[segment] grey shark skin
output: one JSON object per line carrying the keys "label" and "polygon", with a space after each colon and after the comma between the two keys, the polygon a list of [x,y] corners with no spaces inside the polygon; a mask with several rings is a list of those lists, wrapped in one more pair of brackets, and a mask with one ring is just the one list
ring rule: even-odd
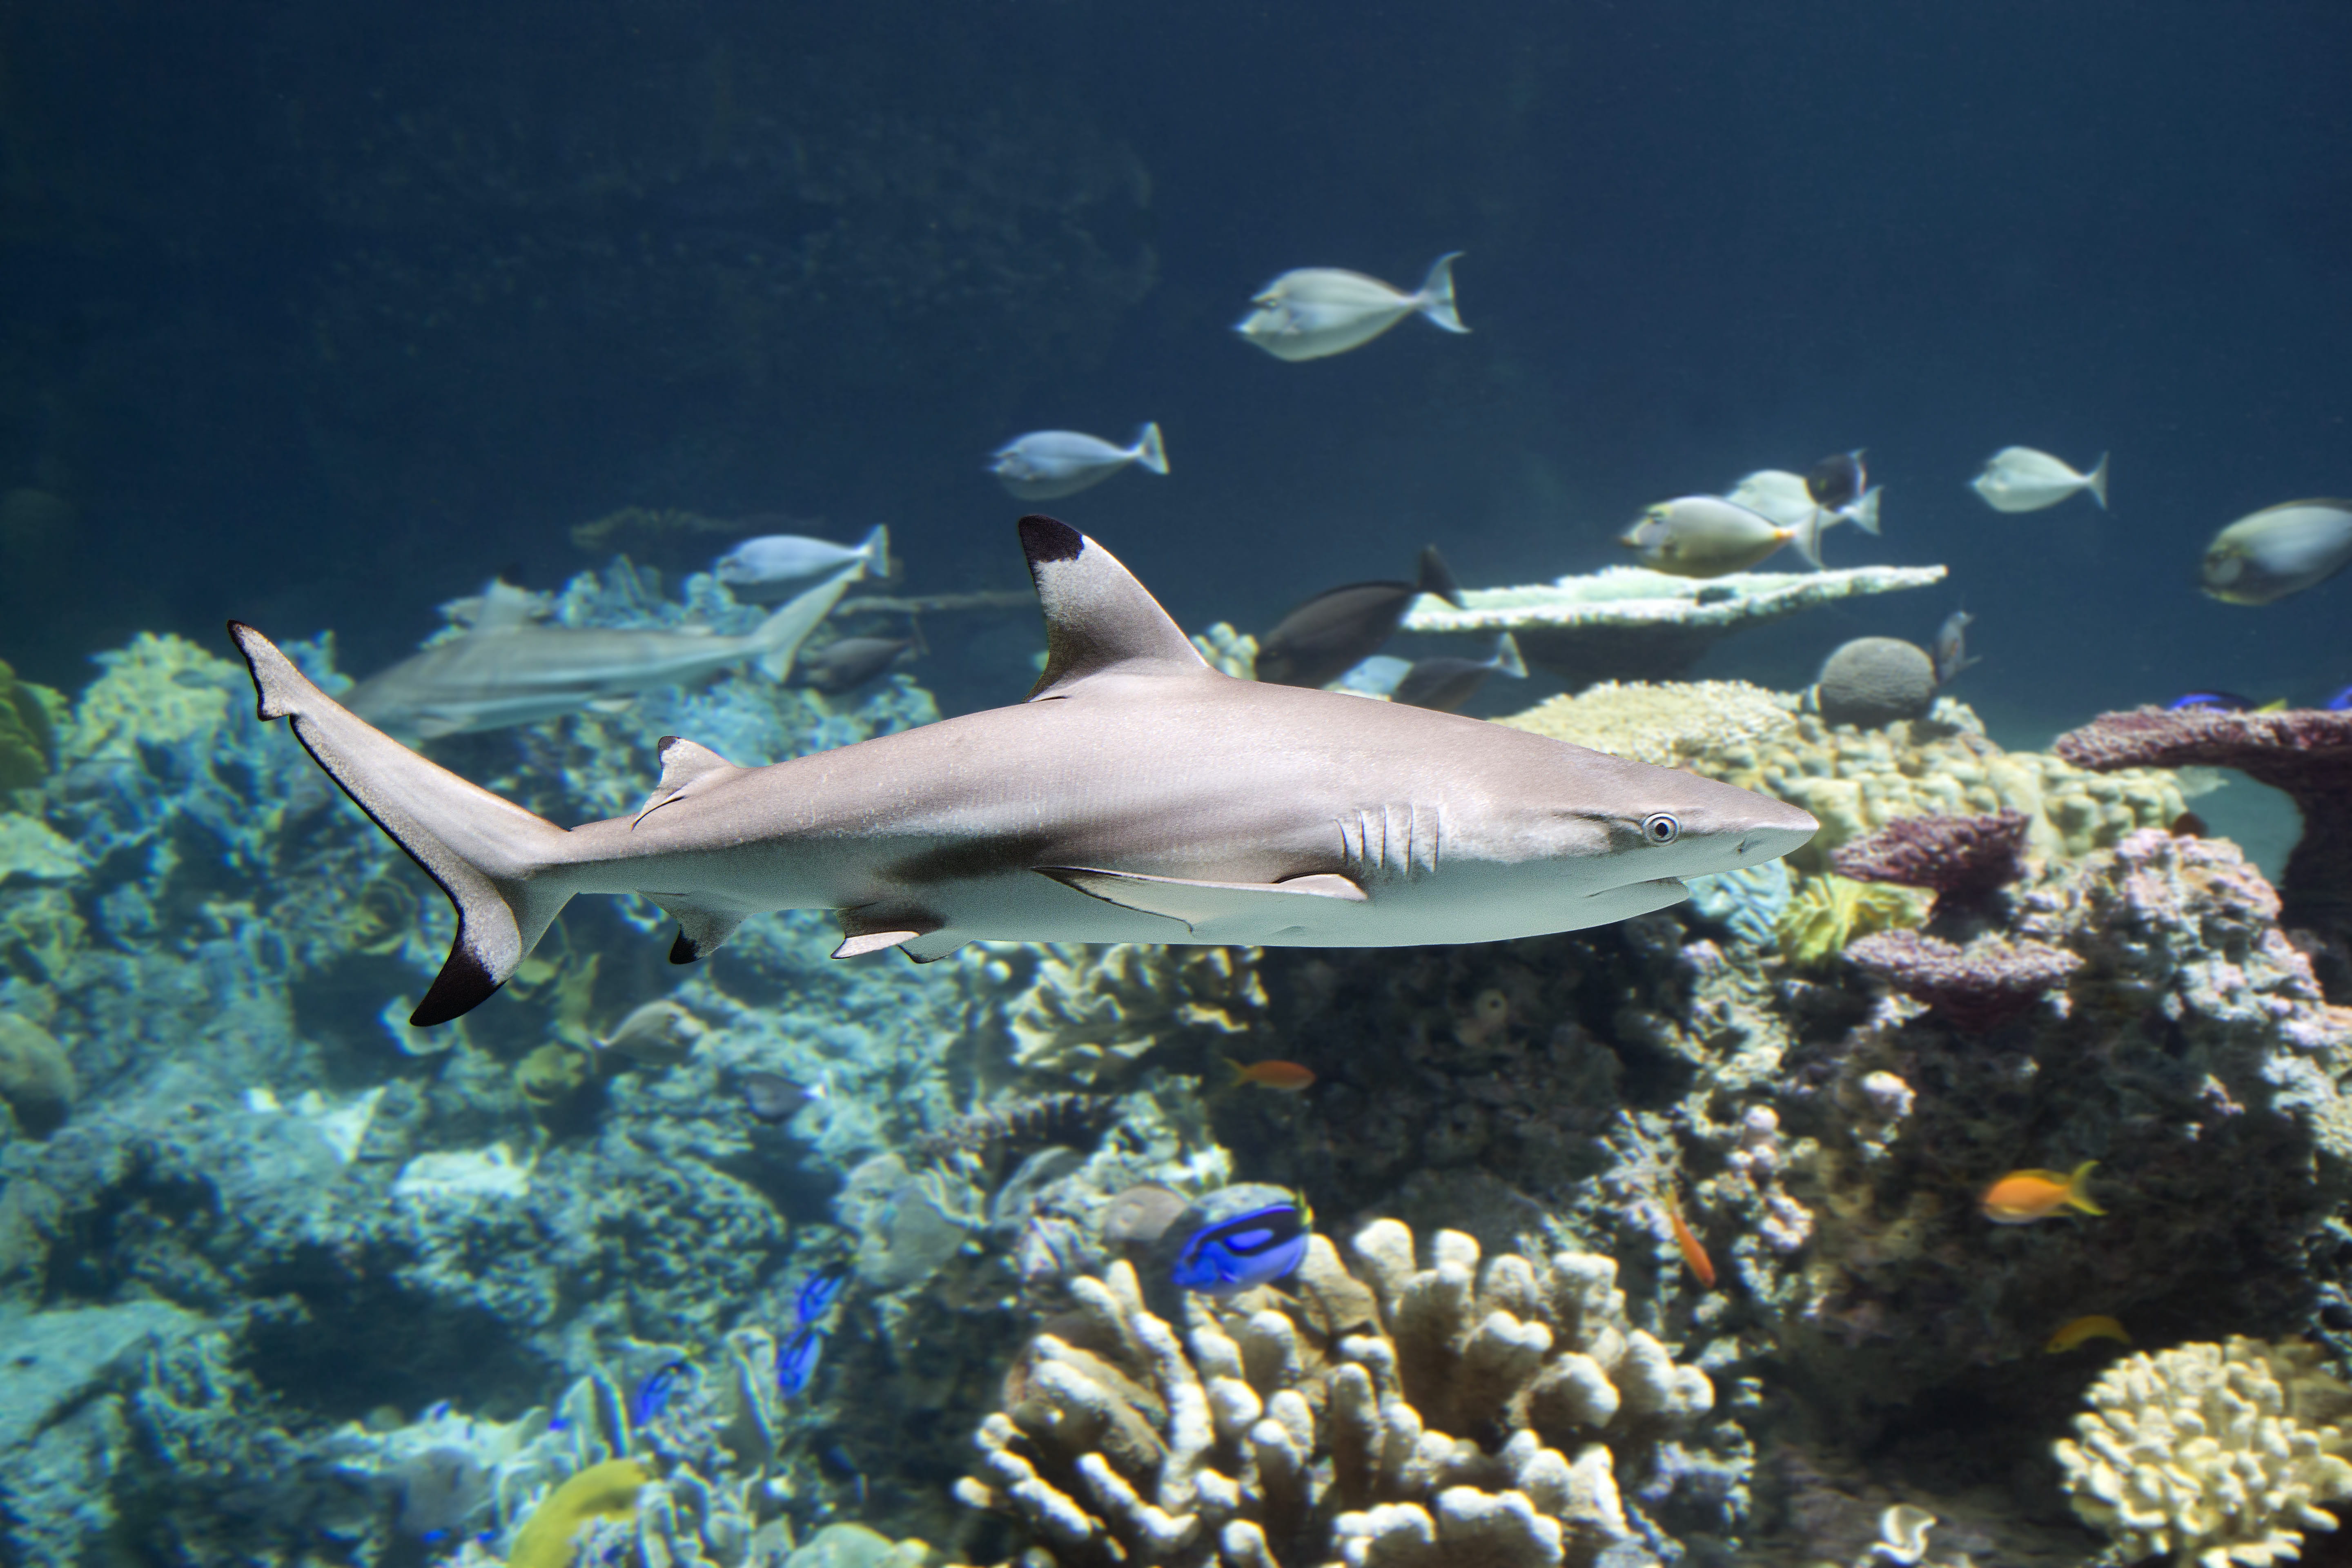
{"label": "grey shark skin", "polygon": [[352,711],[385,729],[424,739],[530,722],[661,686],[692,681],[727,668],[755,660],[778,681],[789,675],[797,649],[866,567],[858,562],[842,569],[772,613],[751,633],[738,637],[662,629],[570,628],[530,626],[516,616],[490,615],[464,635],[434,645],[356,685],[346,696]]}
{"label": "grey shark skin", "polygon": [[1028,700],[765,767],[740,768],[688,740],[664,739],[660,783],[637,815],[563,829],[459,778],[369,726],[320,692],[257,630],[229,624],[255,677],[263,719],[285,718],[324,769],[438,881],[459,910],[457,943],[411,1021],[430,1026],[475,1007],[509,977],[572,896],[641,892],[679,920],[674,963],[706,955],[751,913],[794,907],[838,910],[844,958],[892,947],[929,962],[973,939],[1346,946],[1484,942],[1582,928],[1659,909],[1686,896],[1681,879],[1757,864],[1801,847],[1819,826],[1802,810],[1738,788],[1483,721],[1342,694],[1238,680],[1212,670],[1144,588],[1103,548],[1055,519],[1025,517],[1019,529],[1047,623],[1049,663]]}

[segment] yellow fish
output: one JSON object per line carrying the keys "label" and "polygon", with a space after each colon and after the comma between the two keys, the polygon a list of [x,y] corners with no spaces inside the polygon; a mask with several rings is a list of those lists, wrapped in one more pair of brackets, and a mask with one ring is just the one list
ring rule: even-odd
{"label": "yellow fish", "polygon": [[2106,1213],[2087,1195],[2086,1182],[2097,1161],[2084,1162],[2069,1175],[2047,1170],[2019,1170],[2002,1176],[1984,1192],[1980,1205],[1986,1216],[1997,1224],[2022,1225],[2058,1215],[2063,1209],[2071,1208],[2097,1216]]}
{"label": "yellow fish", "polygon": [[2073,1320],[2058,1329],[2045,1345],[2045,1353],[2060,1353],[2073,1350],[2094,1339],[2111,1339],[2127,1346],[2133,1342],[2130,1336],[2116,1319],[2109,1315],[2093,1314]]}

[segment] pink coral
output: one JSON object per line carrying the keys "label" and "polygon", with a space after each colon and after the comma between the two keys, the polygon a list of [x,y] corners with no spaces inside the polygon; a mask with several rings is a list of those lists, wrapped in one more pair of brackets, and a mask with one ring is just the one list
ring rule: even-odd
{"label": "pink coral", "polygon": [[1931,1006],[1957,1026],[1972,1031],[1987,1030],[2022,1014],[2045,992],[2082,968],[2083,959],[2063,949],[1988,936],[1962,947],[1911,931],[1883,932],[1854,941],[1844,951],[1847,958],[1900,992]]}
{"label": "pink coral", "polygon": [[1977,902],[2021,876],[2029,820],[2024,813],[2011,810],[1991,815],[1954,817],[1919,816],[1900,819],[1832,851],[1832,863],[1837,873],[1857,880],[1894,883],[1937,891],[1940,909]]}

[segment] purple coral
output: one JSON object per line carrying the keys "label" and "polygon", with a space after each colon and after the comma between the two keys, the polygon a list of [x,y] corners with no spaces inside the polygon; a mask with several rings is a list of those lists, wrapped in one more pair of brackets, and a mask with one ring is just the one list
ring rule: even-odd
{"label": "purple coral", "polygon": [[2065,762],[2099,773],[2136,766],[2176,767],[2194,764],[2234,768],[2294,797],[2302,817],[2304,831],[2289,858],[2281,888],[2284,923],[2352,938],[2352,712],[2311,710],[2258,712],[2147,709],[2110,713],[2058,738],[2052,749]]}
{"label": "purple coral", "polygon": [[2060,948],[1987,935],[1962,947],[1910,931],[1884,932],[1856,940],[1844,950],[1847,958],[1898,991],[1934,1008],[1959,1028],[1974,1032],[1990,1029],[2026,1012],[2042,994],[2069,978],[2084,963],[2078,955]]}
{"label": "purple coral", "polygon": [[1837,873],[1857,880],[1893,883],[1936,891],[1941,908],[1954,908],[1977,902],[2024,874],[2022,858],[2030,821],[2022,812],[2011,810],[1990,815],[1964,816],[1917,816],[1900,819],[1832,851],[1832,863]]}

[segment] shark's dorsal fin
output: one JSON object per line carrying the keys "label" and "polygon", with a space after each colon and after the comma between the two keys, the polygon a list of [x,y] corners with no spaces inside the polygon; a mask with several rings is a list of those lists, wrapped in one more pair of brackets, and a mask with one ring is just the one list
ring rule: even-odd
{"label": "shark's dorsal fin", "polygon": [[1120,674],[1189,676],[1214,673],[1154,598],[1109,552],[1075,529],[1051,517],[1034,515],[1022,518],[1018,529],[1046,623],[1048,663],[1028,700],[1065,697],[1085,679],[1116,669]]}
{"label": "shark's dorsal fin", "polygon": [[506,583],[501,579],[493,579],[480,596],[469,630],[471,636],[509,632],[529,625],[541,611],[534,593]]}

